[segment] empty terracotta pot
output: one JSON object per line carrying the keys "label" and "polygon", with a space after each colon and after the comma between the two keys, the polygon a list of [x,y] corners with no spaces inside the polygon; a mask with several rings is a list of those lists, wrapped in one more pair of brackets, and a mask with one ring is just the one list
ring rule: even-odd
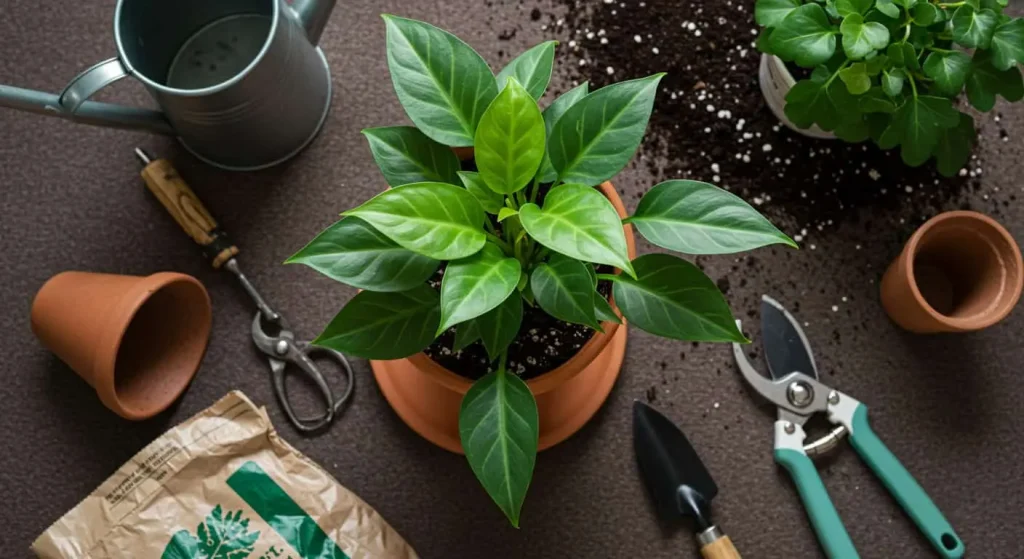
{"label": "empty terracotta pot", "polygon": [[[568,361],[559,367],[526,382],[537,401],[539,416],[539,450],[546,449],[566,439],[583,427],[604,403],[618,377],[624,357],[628,328],[613,322],[603,322],[604,333],[597,333]],[[385,397],[401,419],[422,436],[437,445],[453,452],[463,453],[459,435],[458,418],[462,398],[472,385],[471,381],[446,369],[420,352],[410,358],[388,361],[369,361],[376,379]],[[622,202],[611,183],[605,182],[599,188],[612,203],[622,217],[627,215]],[[635,256],[635,242],[631,226],[626,225],[625,230],[630,259]]]}
{"label": "empty terracotta pot", "polygon": [[145,277],[79,272],[64,272],[48,280],[36,295],[31,312],[31,326],[34,333],[44,344],[93,387],[105,405],[120,416],[133,420],[145,419],[164,411],[183,393],[197,370],[204,354],[210,334],[212,314],[208,294],[199,281],[184,274],[164,272]]}
{"label": "empty terracotta pot", "polygon": [[974,331],[991,326],[1008,315],[1019,299],[1024,281],[1024,267],[1019,247],[1004,227],[986,215],[968,211],[954,211],[940,214],[923,224],[911,237],[900,254],[889,267],[882,280],[881,295],[883,306],[893,321],[907,330],[922,333]]}

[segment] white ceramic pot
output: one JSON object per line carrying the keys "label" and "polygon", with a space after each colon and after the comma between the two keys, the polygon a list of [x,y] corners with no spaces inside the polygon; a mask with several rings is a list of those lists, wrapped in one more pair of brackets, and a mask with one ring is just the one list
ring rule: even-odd
{"label": "white ceramic pot", "polygon": [[759,69],[759,82],[765,101],[777,118],[791,130],[808,137],[823,139],[836,139],[835,135],[830,132],[825,131],[814,125],[807,129],[800,129],[786,117],[784,110],[786,103],[785,98],[796,82],[782,60],[774,55],[762,54]]}

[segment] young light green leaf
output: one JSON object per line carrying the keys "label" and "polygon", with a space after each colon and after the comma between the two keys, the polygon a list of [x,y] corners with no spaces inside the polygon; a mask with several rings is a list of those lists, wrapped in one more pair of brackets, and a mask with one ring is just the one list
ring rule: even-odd
{"label": "young light green leaf", "polygon": [[477,125],[485,110],[497,94],[495,80],[486,62],[470,47],[452,34],[426,23],[385,14],[387,33],[387,58],[394,88],[401,104],[410,118],[423,133],[440,143],[451,146],[472,146]]}
{"label": "young light green leaf", "polygon": [[580,184],[562,184],[552,189],[545,196],[543,209],[532,203],[524,204],[519,211],[520,222],[529,236],[547,248],[575,259],[619,267],[632,275],[624,231],[619,216],[612,204],[596,189]]}
{"label": "young light green leaf", "polygon": [[600,324],[595,316],[594,287],[585,264],[577,260],[554,253],[548,261],[537,266],[531,274],[531,289],[540,307],[551,316],[570,323],[582,324],[600,331]]}
{"label": "young light green leaf", "polygon": [[622,324],[621,320],[612,307],[608,300],[598,292],[594,291],[595,317],[601,322],[612,322],[618,324]]}
{"label": "young light green leaf", "polygon": [[1007,70],[1019,63],[1024,62],[1024,19],[1013,19],[1005,23],[1000,24],[994,31],[991,41],[992,65],[999,70]]}
{"label": "young light green leaf", "polygon": [[842,21],[840,28],[843,40],[843,49],[849,59],[859,60],[878,49],[885,48],[889,40],[889,31],[883,24],[875,22],[865,22],[862,15],[853,12]]}
{"label": "young light green leaf", "polygon": [[769,28],[777,26],[789,13],[801,5],[800,0],[757,0],[755,4],[755,20],[760,26]]}
{"label": "young light green leaf", "polygon": [[481,337],[477,324],[477,320],[469,320],[456,326],[455,337],[453,342],[452,351],[461,351],[476,341]]}
{"label": "young light green leaf", "polygon": [[485,236],[482,228],[486,213],[474,197],[465,189],[446,183],[423,182],[406,185],[386,190],[360,206],[342,213],[346,216],[355,216],[365,221],[402,247],[436,260],[449,260],[466,257],[479,251],[484,246]]}
{"label": "young light green leaf", "polygon": [[896,98],[901,95],[906,75],[903,70],[897,68],[883,73],[881,82],[884,93],[891,97]]}
{"label": "young light green leaf", "polygon": [[932,78],[934,87],[938,93],[952,97],[960,93],[966,81],[971,68],[971,58],[965,53],[957,51],[933,52],[926,58],[923,68],[925,75]]}
{"label": "young light green leaf", "polygon": [[771,36],[771,50],[785,60],[795,62],[800,66],[808,68],[827,62],[834,54],[836,46],[836,30],[829,21],[824,9],[818,4],[812,2],[795,9],[786,16],[776,27]]}
{"label": "young light green leaf", "polygon": [[663,254],[647,254],[632,261],[637,273],[636,279],[620,276],[613,282],[613,291],[616,302],[623,314],[633,325],[658,336],[689,341],[744,342],[748,341],[737,328],[727,303],[713,281],[694,265],[673,255]]}
{"label": "young light green leaf", "polygon": [[355,217],[347,217],[328,227],[285,262],[303,264],[335,280],[357,288],[383,292],[405,291],[425,282],[431,277],[439,265],[438,261],[405,249],[386,237],[364,221]]}
{"label": "young light green leaf", "polygon": [[453,325],[481,316],[501,304],[515,289],[520,277],[521,267],[517,259],[508,257],[495,245],[487,243],[482,250],[469,257],[450,262],[445,271],[441,287],[441,321],[437,331],[438,335]]}
{"label": "young light green leaf", "polygon": [[846,86],[849,93],[856,95],[860,95],[868,91],[871,86],[871,79],[867,73],[867,66],[864,62],[859,62],[839,71],[839,76]]}
{"label": "young light green leaf", "polygon": [[368,359],[387,360],[404,358],[421,351],[433,342],[440,314],[438,292],[425,283],[408,290],[391,293],[362,291],[349,301],[312,343],[348,354]]}
{"label": "young light green leaf", "polygon": [[468,192],[474,196],[484,210],[488,213],[497,215],[504,206],[504,197],[500,194],[489,188],[478,172],[462,171],[458,171],[458,176]]}
{"label": "young light green leaf", "polygon": [[[589,94],[589,82],[583,82],[578,86],[564,93],[543,111],[542,115],[544,120],[546,137],[551,138],[552,129],[557,121],[568,109]],[[548,145],[538,175],[540,183],[553,183],[557,178],[557,172],[551,162],[549,152],[550,148]]]}
{"label": "young light green leaf", "polygon": [[529,93],[534,100],[539,100],[546,90],[551,77],[555,48],[557,41],[546,41],[527,50],[511,61],[496,77],[498,91],[504,90],[509,77],[514,77]]}
{"label": "young light green leaf", "polygon": [[498,221],[501,222],[508,218],[513,216],[518,215],[518,211],[507,207],[502,207],[498,213]]}
{"label": "young light green leaf", "polygon": [[369,142],[372,154],[388,185],[395,186],[419,182],[445,182],[458,185],[456,174],[460,167],[459,160],[449,148],[432,140],[415,127],[403,126],[364,129],[362,132]]}
{"label": "young light green leaf", "polygon": [[539,419],[535,400],[527,385],[519,377],[500,368],[476,381],[463,398],[459,415],[459,428],[461,443],[470,467],[488,494],[507,516],[513,526],[518,527],[520,513],[533,473],[536,457],[539,432]]}
{"label": "young light green leaf", "polygon": [[568,183],[579,183],[588,186],[597,185],[618,173],[631,159],[637,149],[646,129],[659,83],[664,74],[657,74],[649,77],[615,83],[591,93],[570,107],[557,121],[552,130],[548,150],[553,166],[558,173],[558,180]]}
{"label": "young light green leaf", "polygon": [[941,21],[942,15],[940,10],[934,5],[928,2],[923,2],[915,5],[911,12],[914,23],[923,26],[931,25],[937,21]]}
{"label": "young light green leaf", "polygon": [[978,11],[968,4],[964,4],[955,11],[951,20],[952,34],[953,40],[964,47],[988,49],[998,21],[998,16],[991,10],[984,10]]}
{"label": "young light green leaf", "polygon": [[505,87],[486,110],[477,129],[475,139],[475,159],[480,175],[490,189],[502,194],[511,194],[524,188],[536,173],[545,153],[545,129],[543,119],[536,102],[514,77],[510,77]]}
{"label": "young light green leaf", "polygon": [[772,244],[785,244],[795,248],[796,244],[738,196],[708,183],[689,180],[669,180],[656,185],[642,198],[634,215],[623,221],[636,226],[641,235],[655,245],[689,254],[727,254],[750,250]]}
{"label": "young light green leaf", "polygon": [[869,11],[874,3],[874,0],[836,0],[836,8],[838,13],[841,17],[845,18],[853,14],[864,15]]}
{"label": "young light green leaf", "polygon": [[949,99],[940,97],[922,95],[908,98],[897,110],[888,129],[884,132],[879,143],[883,146],[901,145],[901,157],[908,166],[919,166],[930,157],[942,130],[956,126],[959,121],[959,113],[953,107]]}
{"label": "young light green leaf", "polygon": [[1009,101],[1013,102],[1024,98],[1024,84],[1022,80],[1020,70],[1014,66],[1007,70],[999,70],[993,65],[991,52],[976,50],[972,62],[972,66],[966,85],[966,89],[969,101],[973,107],[985,113],[994,107],[996,94],[1000,95]]}
{"label": "young light green leaf", "polygon": [[878,11],[887,16],[894,19],[900,17],[900,9],[890,0],[877,0],[876,5]]}
{"label": "young light green leaf", "polygon": [[497,359],[515,339],[518,334],[521,325],[523,313],[522,298],[518,293],[514,292],[500,304],[490,311],[471,321],[477,325],[479,335],[483,342],[488,355],[492,361]]}
{"label": "young light green leaf", "polygon": [[966,114],[960,113],[957,127],[942,130],[934,152],[939,172],[945,176],[950,177],[955,176],[968,162],[976,135],[973,118]]}

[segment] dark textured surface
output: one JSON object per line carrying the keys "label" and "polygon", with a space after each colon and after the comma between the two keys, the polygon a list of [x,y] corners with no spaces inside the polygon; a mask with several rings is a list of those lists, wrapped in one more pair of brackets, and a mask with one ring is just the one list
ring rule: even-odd
{"label": "dark textured surface", "polygon": [[[329,433],[305,440],[289,428],[272,400],[265,362],[249,342],[250,303],[230,278],[212,271],[142,186],[131,150],[136,144],[171,158],[243,249],[241,262],[267,297],[307,338],[317,333],[353,291],[281,262],[344,209],[373,195],[382,185],[359,129],[405,121],[386,72],[381,11],[428,19],[459,34],[497,65],[498,51],[515,52],[549,35],[530,19],[531,4],[453,0],[444,2],[342,1],[323,37],[335,84],[334,107],[322,136],[302,156],[285,166],[258,174],[227,174],[204,167],[169,140],[78,125],[0,110],[0,331],[5,370],[0,389],[0,482],[3,556],[24,556],[32,539],[155,436],[236,387],[267,407],[283,435],[380,511],[426,557],[697,557],[689,536],[661,532],[636,476],[630,438],[631,400],[648,397],[682,426],[719,483],[715,517],[747,558],[805,558],[820,554],[794,487],[771,459],[772,411],[745,390],[725,347],[666,341],[632,330],[625,369],[607,404],[579,434],[540,456],[519,531],[510,528],[473,479],[462,458],[429,445],[401,423],[383,400],[364,361],[356,362],[358,381],[354,403]],[[986,332],[960,336],[913,337],[894,328],[876,301],[879,275],[915,225],[938,209],[966,205],[995,213],[1017,238],[1024,236],[1024,214],[1010,196],[1020,193],[1021,151],[1016,137],[1024,112],[1003,106],[1000,127],[1010,133],[1010,142],[988,141],[980,151],[986,166],[978,188],[953,199],[922,205],[916,197],[884,208],[849,209],[856,218],[814,234],[801,251],[759,250],[752,257],[701,259],[712,278],[729,277],[729,298],[737,316],[747,319],[762,291],[773,294],[805,321],[824,379],[870,405],[874,428],[934,498],[976,558],[1024,557],[1024,449],[1020,442],[1022,312]],[[125,422],[104,409],[90,389],[32,338],[27,320],[32,295],[50,275],[68,269],[140,274],[172,269],[194,275],[207,285],[214,303],[214,332],[202,370],[178,407],[143,424]],[[56,90],[81,69],[114,53],[110,25],[115,1],[7,0],[0,5],[0,82]],[[924,539],[850,448],[818,467],[862,557],[933,557]],[[625,171],[617,182],[629,205],[655,180],[642,165]],[[128,102],[146,102],[141,88],[122,82],[100,97]],[[520,30],[509,42],[497,37],[511,29]],[[558,6],[541,4],[544,13],[558,13]],[[784,218],[786,208],[765,207]],[[763,109],[749,119],[771,118]]]}

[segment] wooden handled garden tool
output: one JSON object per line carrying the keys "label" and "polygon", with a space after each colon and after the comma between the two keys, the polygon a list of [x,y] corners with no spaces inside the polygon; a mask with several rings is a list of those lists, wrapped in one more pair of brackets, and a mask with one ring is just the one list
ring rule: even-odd
{"label": "wooden handled garden tool", "polygon": [[[855,559],[859,556],[810,457],[821,454],[837,446],[847,433],[853,447],[915,523],[941,557],[949,559],[961,558],[964,553],[964,545],[942,513],[920,485],[872,430],[868,422],[866,405],[820,382],[807,339],[797,322],[778,302],[764,295],[761,308],[762,338],[771,379],[762,376],[747,359],[742,346],[733,343],[734,357],[746,381],[759,393],[778,407],[778,419],[775,423],[774,457],[776,461],[789,471],[803,502],[822,547],[830,559]],[[832,423],[837,425],[827,436],[806,445],[803,426],[812,415],[824,411]]]}
{"label": "wooden handled garden tool", "polygon": [[665,522],[672,523],[685,516],[692,517],[698,532],[696,537],[703,557],[707,559],[740,559],[740,555],[733,545],[729,537],[710,521],[710,501],[717,495],[718,487],[683,432],[670,420],[652,407],[638,401],[634,403],[633,427],[635,452],[642,477],[660,516]]}

